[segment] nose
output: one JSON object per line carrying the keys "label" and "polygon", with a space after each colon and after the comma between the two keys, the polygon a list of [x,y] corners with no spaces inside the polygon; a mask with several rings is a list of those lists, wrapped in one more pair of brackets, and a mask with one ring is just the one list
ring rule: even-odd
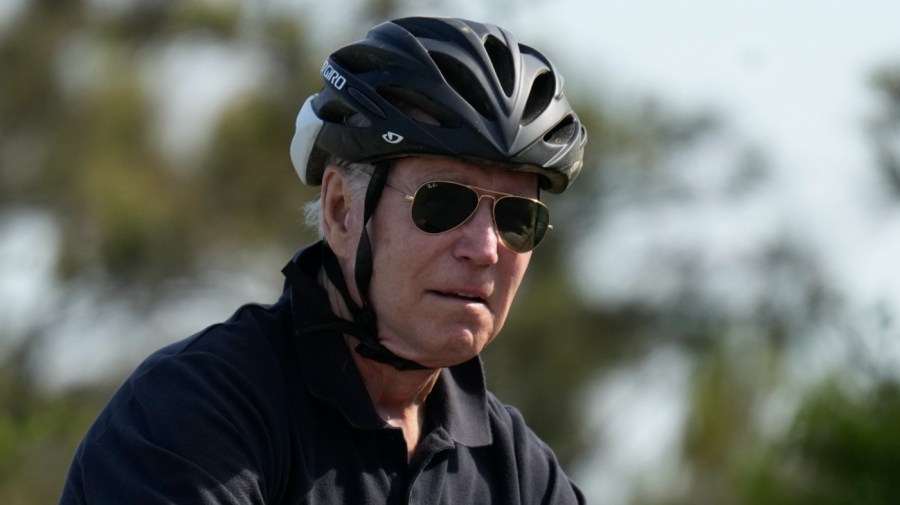
{"label": "nose", "polygon": [[460,226],[457,230],[460,234],[454,245],[454,253],[457,258],[467,260],[479,265],[488,265],[497,263],[499,259],[499,237],[493,220],[493,206],[494,200],[490,197],[483,196],[480,200],[475,212],[467,222]]}

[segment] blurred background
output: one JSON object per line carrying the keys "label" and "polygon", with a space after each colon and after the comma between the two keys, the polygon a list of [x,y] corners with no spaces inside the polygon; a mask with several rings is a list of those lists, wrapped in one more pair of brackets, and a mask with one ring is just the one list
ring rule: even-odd
{"label": "blurred background", "polygon": [[274,302],[281,290],[280,268],[294,250],[315,238],[303,225],[301,204],[315,195],[299,183],[287,158],[294,118],[305,97],[320,88],[318,70],[330,50],[361,37],[372,24],[406,14],[452,15],[497,23],[550,56],[566,77],[566,91],[590,131],[585,171],[565,196],[548,196],[556,231],[539,249],[504,333],[485,354],[489,385],[503,400],[519,407],[595,505],[750,504],[887,504],[900,494],[900,266],[900,3],[884,1],[545,0],[347,0],[321,3],[308,0],[0,0],[0,504],[55,503],[77,442],[121,380],[152,350],[226,318],[241,302]]}

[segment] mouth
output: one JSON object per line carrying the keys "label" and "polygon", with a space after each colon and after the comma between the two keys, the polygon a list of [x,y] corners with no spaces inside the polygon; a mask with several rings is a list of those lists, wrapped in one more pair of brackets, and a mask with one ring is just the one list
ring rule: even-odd
{"label": "mouth", "polygon": [[441,297],[455,299],[467,302],[472,302],[486,304],[486,299],[479,294],[457,291],[431,291],[431,293]]}

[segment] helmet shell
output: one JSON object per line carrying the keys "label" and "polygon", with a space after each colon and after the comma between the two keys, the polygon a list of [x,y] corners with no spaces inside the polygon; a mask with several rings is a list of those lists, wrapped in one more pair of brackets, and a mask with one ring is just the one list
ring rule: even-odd
{"label": "helmet shell", "polygon": [[582,166],[587,132],[563,94],[563,78],[543,54],[517,42],[512,34],[497,26],[453,18],[412,17],[386,22],[371,29],[364,39],[344,46],[327,58],[321,70],[325,88],[307,99],[297,117],[296,131],[291,146],[291,157],[300,178],[307,184],[319,186],[329,153],[351,162],[373,163],[405,157],[424,155],[448,157],[540,174],[542,188],[554,193],[562,192],[578,174]]}

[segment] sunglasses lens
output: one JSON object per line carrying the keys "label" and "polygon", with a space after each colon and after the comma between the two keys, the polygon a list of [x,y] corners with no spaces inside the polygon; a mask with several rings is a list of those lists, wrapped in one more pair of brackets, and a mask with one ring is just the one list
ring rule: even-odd
{"label": "sunglasses lens", "polygon": [[[469,219],[476,209],[480,200],[479,195],[473,188],[452,182],[437,181],[424,184],[416,191],[412,205],[412,216],[415,226],[426,233],[437,234],[452,230]],[[521,197],[507,196],[496,200],[494,207],[494,219],[501,239],[508,248],[516,252],[523,253],[532,250],[540,243],[549,227],[549,211],[544,205],[537,201]]]}
{"label": "sunglasses lens", "polygon": [[535,248],[543,238],[549,226],[549,211],[545,206],[536,201],[518,197],[505,197],[499,199],[495,205],[494,214],[496,223],[501,239],[511,250],[522,253],[527,252]]}
{"label": "sunglasses lens", "polygon": [[458,184],[443,182],[431,182],[425,184],[418,189],[415,195],[411,210],[414,223],[422,231],[433,234],[442,233],[452,229],[459,225],[469,218],[476,208],[479,200],[477,193],[470,188]]}

